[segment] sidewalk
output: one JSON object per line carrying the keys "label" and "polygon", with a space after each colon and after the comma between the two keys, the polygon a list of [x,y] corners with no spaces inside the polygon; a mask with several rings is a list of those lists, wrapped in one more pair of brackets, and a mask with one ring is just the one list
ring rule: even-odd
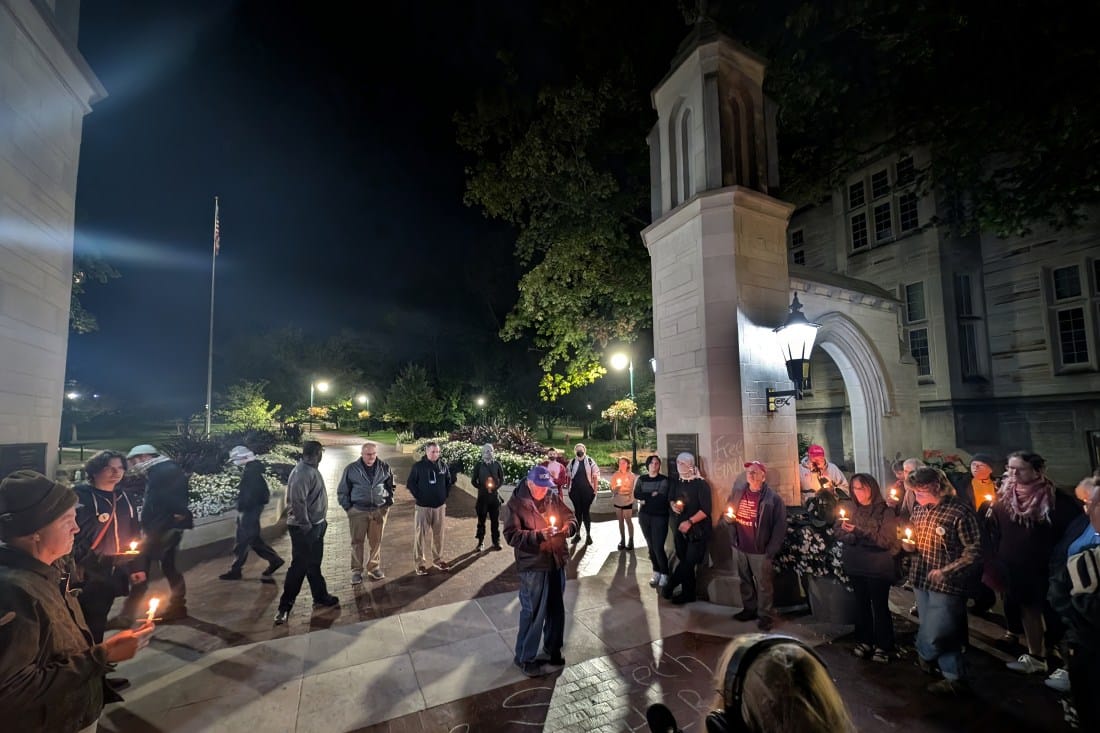
{"label": "sidewalk", "polygon": [[[455,564],[452,573],[412,574],[412,498],[401,488],[390,515],[383,544],[384,581],[350,586],[348,524],[334,498],[342,466],[358,457],[359,442],[322,437],[328,449],[320,467],[330,491],[330,518],[323,571],[341,607],[313,612],[305,587],[287,626],[272,626],[285,569],[266,583],[258,578],[265,563],[255,558],[245,567],[245,581],[218,581],[230,562],[228,546],[199,548],[183,556],[191,618],[159,627],[149,648],[117,672],[133,681],[123,704],[108,706],[101,720],[100,731],[284,731],[302,733],[314,731],[645,731],[644,708],[660,699],[672,708],[684,728],[699,730],[714,701],[713,683],[719,658],[729,638],[756,628],[730,619],[731,609],[703,602],[676,607],[659,600],[646,583],[651,572],[640,532],[635,533],[636,553],[617,552],[618,534],[614,521],[593,525],[594,545],[575,550],[567,585],[566,668],[559,674],[528,680],[511,663],[519,613],[512,551],[474,553],[474,498],[456,490],[448,503],[446,557]],[[974,700],[943,703],[923,693],[926,681],[909,658],[885,668],[851,658],[846,643],[831,643],[845,629],[818,624],[808,615],[780,627],[819,648],[861,728],[866,731],[1062,730],[1055,696],[1038,677],[1013,676],[999,661],[977,651],[972,654],[979,694]],[[380,453],[403,483],[413,458],[380,445]],[[289,539],[280,535],[272,544],[289,560]],[[154,592],[167,592],[163,580],[156,580]]]}

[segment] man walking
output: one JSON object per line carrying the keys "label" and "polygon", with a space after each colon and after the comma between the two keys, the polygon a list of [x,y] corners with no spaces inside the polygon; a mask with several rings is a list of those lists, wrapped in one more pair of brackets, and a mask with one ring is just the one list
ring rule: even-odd
{"label": "man walking", "polygon": [[231,449],[229,455],[230,462],[243,470],[238,487],[236,540],[233,552],[235,559],[229,571],[218,577],[223,580],[237,580],[242,578],[242,570],[250,549],[263,559],[268,561],[268,565],[261,575],[268,578],[286,562],[262,539],[260,520],[263,509],[270,500],[270,490],[264,475],[266,467],[247,446],[240,445]]}
{"label": "man walking", "polygon": [[188,479],[178,465],[149,444],[141,444],[132,448],[126,456],[131,470],[145,477],[146,485],[141,513],[143,540],[138,564],[140,572],[146,575],[145,581],[133,584],[119,617],[111,626],[118,627],[124,625],[128,628],[139,614],[139,610],[148,586],[148,573],[153,561],[158,561],[170,587],[170,598],[160,615],[162,622],[187,617],[185,579],[175,564],[183,531],[193,528],[193,516],[188,506]]}
{"label": "man walking", "polygon": [[351,538],[351,556],[352,584],[357,585],[363,582],[364,538],[369,543],[369,555],[366,569],[368,578],[381,581],[385,576],[380,564],[381,544],[389,510],[393,503],[395,485],[393,475],[389,465],[378,457],[378,444],[368,440],[361,448],[361,458],[351,463],[345,468],[337,490],[337,498],[340,505],[347,513]]}
{"label": "man walking", "polygon": [[502,549],[500,542],[499,513],[501,501],[498,491],[503,481],[503,470],[501,464],[495,458],[493,445],[488,443],[482,446],[481,459],[472,470],[471,482],[478,491],[476,506],[477,518],[476,538],[477,542],[476,551],[481,552],[484,548],[486,518],[490,518],[492,549],[498,551]]}
{"label": "man walking", "polygon": [[[514,551],[519,580],[520,616],[514,662],[527,677],[546,675],[547,667],[560,668],[566,664],[561,652],[564,642],[564,592],[569,554],[565,538],[577,532],[578,526],[574,515],[555,493],[550,491],[555,482],[545,466],[534,466],[529,472],[525,481],[520,483],[507,504],[504,525],[504,537]],[[540,643],[546,655],[538,658]]]}
{"label": "man walking", "polygon": [[732,617],[737,621],[757,620],[757,625],[763,631],[768,631],[774,626],[774,558],[782,547],[786,531],[786,508],[782,498],[766,484],[766,466],[757,460],[745,463],[747,486],[735,486],[731,493],[727,510],[723,515],[730,528],[730,538],[737,564],[743,609]]}
{"label": "man walking", "polygon": [[428,556],[430,550],[432,557],[432,566],[447,572],[451,566],[442,558],[444,539],[444,524],[446,516],[446,503],[452,483],[447,464],[440,459],[440,446],[435,441],[425,444],[425,455],[413,465],[406,484],[415,501],[414,538],[414,558],[417,575],[426,575],[429,569]]}
{"label": "man walking", "polygon": [[274,621],[275,625],[285,624],[304,580],[308,579],[315,606],[333,607],[339,604],[338,598],[328,593],[326,582],[321,572],[328,503],[327,492],[323,477],[317,468],[322,458],[323,446],[319,442],[310,440],[303,443],[303,457],[291,472],[288,480],[286,501],[288,506],[287,524],[292,546],[292,561],[285,580],[284,589]]}

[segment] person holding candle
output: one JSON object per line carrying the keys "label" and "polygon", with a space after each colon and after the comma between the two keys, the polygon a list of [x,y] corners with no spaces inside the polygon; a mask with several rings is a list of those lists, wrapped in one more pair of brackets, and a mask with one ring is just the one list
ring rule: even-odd
{"label": "person holding candle", "polygon": [[104,677],[117,663],[131,658],[146,644],[155,627],[147,623],[137,629],[122,631],[101,642],[94,641],[67,575],[62,573],[58,563],[71,552],[79,527],[76,520],[77,495],[73,490],[34,471],[18,470],[0,481],[0,620],[0,717],[6,730],[28,733],[94,733],[105,701],[113,692],[105,686]]}
{"label": "person holding candle", "polygon": [[[569,554],[565,539],[579,530],[576,518],[559,496],[550,490],[555,484],[546,467],[537,465],[529,470],[525,480],[519,484],[506,505],[503,531],[506,542],[513,547],[519,583],[520,618],[515,649],[514,662],[527,677],[534,677],[546,674],[548,669],[565,667],[562,651],[564,642],[564,592]],[[539,657],[540,645],[544,654]]]}
{"label": "person holding candle", "polygon": [[[569,496],[575,510],[578,522],[582,522],[586,533],[586,545],[592,545],[590,509],[599,487],[600,470],[597,464],[587,453],[586,447],[582,442],[575,445],[575,458],[571,459],[566,469],[570,480]],[[571,543],[576,544],[580,542],[580,533],[576,532]]]}
{"label": "person holding candle", "polygon": [[967,641],[966,599],[970,584],[976,580],[982,564],[981,539],[977,519],[971,506],[957,499],[950,484],[940,471],[924,466],[912,472],[905,481],[913,492],[916,505],[912,517],[913,543],[902,543],[903,550],[912,553],[910,576],[916,598],[920,622],[915,644],[921,669],[930,675],[935,673],[937,665],[944,678],[928,686],[929,692],[939,695],[961,695],[969,693],[963,651]]}
{"label": "person holding candle", "polygon": [[[662,591],[662,596],[676,604],[693,603],[696,599],[696,574],[698,565],[703,561],[712,531],[711,516],[711,489],[697,469],[694,456],[688,452],[682,452],[676,458],[677,480],[670,492],[672,516],[671,521],[674,531],[674,545],[677,564],[667,584]],[[681,593],[674,593],[678,587]]]}
{"label": "person holding candle", "polygon": [[786,507],[781,497],[766,484],[767,468],[761,461],[745,462],[745,483],[735,482],[726,506],[734,511],[725,514],[738,571],[742,604],[742,610],[732,617],[739,621],[757,620],[758,627],[763,631],[768,631],[775,625],[773,560],[782,547],[786,534]]}
{"label": "person holding candle", "polygon": [[990,512],[988,521],[993,560],[1005,575],[1005,606],[1019,610],[1028,650],[1007,668],[1024,674],[1047,673],[1046,652],[1053,652],[1061,633],[1060,621],[1046,602],[1050,579],[1052,552],[1078,512],[1069,496],[1058,492],[1045,473],[1045,460],[1038,454],[1020,451],[1010,454],[1007,464],[1008,472]]}
{"label": "person holding candle", "polygon": [[925,466],[923,460],[916,458],[907,458],[899,464],[895,462],[894,467],[894,472],[897,479],[888,493],[887,505],[892,508],[903,521],[908,521],[916,504],[913,495],[912,489],[907,485],[906,480],[909,475],[917,469]]}
{"label": "person holding candle", "polygon": [[799,467],[800,481],[804,499],[822,490],[831,492],[841,498],[847,498],[848,482],[843,473],[835,464],[828,461],[823,446],[814,444],[808,447],[807,454],[800,463]]}
{"label": "person holding candle", "polygon": [[378,457],[378,444],[373,441],[366,441],[361,448],[361,457],[345,468],[337,488],[337,501],[347,514],[351,539],[351,553],[350,564],[352,572],[351,584],[357,585],[362,583],[364,575],[364,542],[368,544],[366,568],[367,577],[375,581],[384,579],[385,575],[381,567],[381,544],[395,490],[395,479],[389,464]]}
{"label": "person holding candle", "polygon": [[842,564],[856,598],[858,610],[855,627],[856,646],[853,650],[854,656],[882,663],[888,662],[895,654],[894,630],[889,605],[889,591],[896,575],[895,555],[900,551],[897,516],[886,504],[877,481],[870,474],[858,473],[851,477],[850,484],[854,500],[850,514],[843,508],[834,531],[841,548]]}
{"label": "person holding candle", "polygon": [[242,569],[251,550],[268,562],[267,568],[261,573],[264,577],[269,577],[286,562],[272,547],[263,540],[261,532],[261,516],[264,508],[270,500],[270,491],[265,474],[266,467],[247,446],[237,445],[229,451],[229,460],[234,466],[243,469],[238,483],[237,516],[235,543],[233,550],[234,560],[229,571],[218,576],[223,580],[237,580],[242,578]]}
{"label": "person holding candle", "polygon": [[669,482],[667,476],[660,473],[661,461],[658,455],[650,455],[645,462],[646,472],[637,479],[634,489],[634,497],[641,501],[639,520],[644,538],[647,544],[649,557],[653,570],[649,586],[664,588],[669,580],[669,561],[665,545],[669,529]]}
{"label": "person holding candle", "polygon": [[613,503],[617,519],[620,536],[619,550],[634,551],[634,528],[632,520],[634,500],[634,488],[637,478],[631,469],[630,460],[625,457],[618,459],[618,469],[611,477],[610,481]]}
{"label": "person holding candle", "polygon": [[476,503],[477,520],[476,537],[477,542],[476,551],[480,552],[484,550],[485,522],[489,517],[493,551],[501,551],[500,537],[499,514],[501,501],[499,490],[504,481],[502,465],[496,460],[493,445],[488,443],[481,448],[481,459],[472,469],[471,482],[478,491]]}

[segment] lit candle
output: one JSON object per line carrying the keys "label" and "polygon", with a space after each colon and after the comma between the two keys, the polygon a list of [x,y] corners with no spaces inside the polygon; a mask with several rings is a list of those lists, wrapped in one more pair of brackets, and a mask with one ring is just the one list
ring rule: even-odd
{"label": "lit candle", "polygon": [[845,509],[841,508],[839,511],[839,516],[842,521],[845,521],[847,518],[847,514]]}
{"label": "lit candle", "polygon": [[487,478],[486,481],[486,486],[487,490],[492,491],[494,487],[494,483],[492,478]]}
{"label": "lit candle", "polygon": [[556,528],[556,519],[557,519],[555,515],[550,515],[549,518],[549,522],[552,529]]}
{"label": "lit candle", "polygon": [[683,508],[684,508],[684,504],[683,500],[677,499],[674,503],[677,512],[682,512]]}
{"label": "lit candle", "polygon": [[149,604],[147,615],[147,622],[153,622],[155,614],[159,605],[159,599],[155,597],[150,599]]}
{"label": "lit candle", "polygon": [[621,487],[622,483],[622,479],[621,478],[616,480],[616,487]]}
{"label": "lit candle", "polygon": [[905,537],[902,542],[913,543],[912,536],[912,528],[905,528],[905,533],[906,537]]}
{"label": "lit candle", "polygon": [[129,549],[125,554],[139,554],[138,547],[138,541],[131,541],[129,544]]}
{"label": "lit candle", "polygon": [[994,498],[992,494],[985,494],[984,498],[986,502],[992,502]]}
{"label": "lit candle", "polygon": [[729,506],[726,513],[728,517],[728,518],[733,519],[735,516],[735,511],[733,506]]}
{"label": "lit candle", "polygon": [[897,500],[898,498],[897,490],[895,488],[891,488],[890,493],[890,498],[893,500]]}

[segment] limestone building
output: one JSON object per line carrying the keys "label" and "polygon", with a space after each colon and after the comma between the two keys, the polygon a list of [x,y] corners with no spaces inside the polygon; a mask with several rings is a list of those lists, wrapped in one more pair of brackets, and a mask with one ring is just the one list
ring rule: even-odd
{"label": "limestone building", "polygon": [[77,50],[79,0],[0,0],[0,472],[27,465],[43,469],[52,475],[56,462],[68,340],[76,189],[83,117],[106,92]]}

